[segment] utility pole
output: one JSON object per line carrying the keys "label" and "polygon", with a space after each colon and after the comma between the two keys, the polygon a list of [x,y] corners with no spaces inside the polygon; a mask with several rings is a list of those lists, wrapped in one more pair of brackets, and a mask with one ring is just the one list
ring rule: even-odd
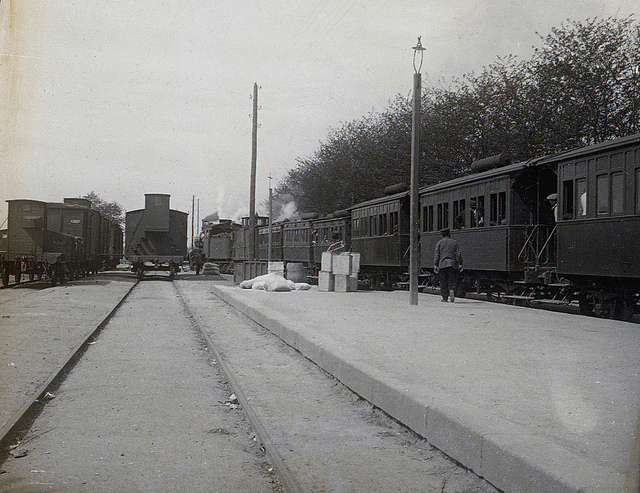
{"label": "utility pole", "polygon": [[269,214],[268,237],[268,262],[270,263],[272,259],[272,225],[273,219],[272,221],[273,216],[272,201],[272,191],[271,182],[272,178],[270,174],[269,179]]}
{"label": "utility pole", "polygon": [[252,133],[251,175],[250,190],[250,212],[249,223],[251,234],[250,233],[249,257],[253,261],[256,257],[256,239],[257,237],[255,229],[256,225],[255,198],[256,194],[256,180],[257,158],[257,132],[258,122],[257,118],[258,104],[258,87],[257,83],[254,83],[253,92],[253,110]]}
{"label": "utility pole", "polygon": [[[410,227],[410,305],[418,305],[418,272],[419,250],[418,246],[419,238],[419,199],[418,195],[419,173],[420,120],[421,94],[421,76],[420,72],[422,64],[424,47],[422,47],[420,37],[418,37],[417,45],[413,48],[414,52],[413,61],[414,72],[413,83],[413,108],[412,119],[411,152]],[[416,59],[419,54],[420,59],[418,64]]]}
{"label": "utility pole", "polygon": [[194,229],[195,209],[195,195],[193,195],[192,198],[192,213],[191,217],[192,221],[191,228],[191,250],[195,249],[194,248]]}

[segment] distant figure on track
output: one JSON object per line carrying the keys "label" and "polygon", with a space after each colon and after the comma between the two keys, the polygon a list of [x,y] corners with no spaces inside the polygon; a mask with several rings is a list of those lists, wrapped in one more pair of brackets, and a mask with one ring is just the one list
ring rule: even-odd
{"label": "distant figure on track", "polygon": [[462,256],[457,241],[450,238],[450,232],[448,228],[440,230],[443,237],[436,245],[434,255],[434,273],[439,274],[442,299],[445,303],[449,298],[452,303],[455,299],[456,275],[457,271],[462,270]]}
{"label": "distant figure on track", "polygon": [[200,271],[203,267],[204,261],[202,253],[198,250],[194,250],[193,255],[193,262],[194,268],[196,272],[196,275],[199,275]]}

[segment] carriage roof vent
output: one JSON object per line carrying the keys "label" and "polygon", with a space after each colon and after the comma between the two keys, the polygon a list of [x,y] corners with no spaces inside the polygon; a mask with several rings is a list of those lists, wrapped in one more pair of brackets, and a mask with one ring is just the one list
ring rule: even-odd
{"label": "carriage roof vent", "polygon": [[303,213],[299,216],[303,220],[308,220],[317,219],[319,216],[320,215],[316,212],[311,212],[307,213]]}
{"label": "carriage roof vent", "polygon": [[471,171],[477,173],[478,173],[492,169],[502,167],[511,164],[512,159],[508,152],[504,152],[499,154],[478,160],[473,162],[471,166]]}
{"label": "carriage roof vent", "polygon": [[409,190],[409,186],[406,182],[402,182],[397,184],[388,186],[384,190],[384,195],[386,196],[391,195]]}

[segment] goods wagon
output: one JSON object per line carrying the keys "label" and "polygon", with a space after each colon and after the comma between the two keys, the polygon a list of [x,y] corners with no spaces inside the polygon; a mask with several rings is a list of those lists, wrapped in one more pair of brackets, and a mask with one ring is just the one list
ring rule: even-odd
{"label": "goods wagon", "polygon": [[141,279],[147,271],[167,271],[171,279],[178,272],[187,252],[187,225],[188,213],[169,209],[170,196],[165,194],[145,194],[145,209],[126,212],[125,241],[125,256],[132,264],[133,269]]}

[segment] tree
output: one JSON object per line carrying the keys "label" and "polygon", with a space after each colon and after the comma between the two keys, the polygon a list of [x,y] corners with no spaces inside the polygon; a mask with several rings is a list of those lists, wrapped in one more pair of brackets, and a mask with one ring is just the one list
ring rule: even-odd
{"label": "tree", "polygon": [[[568,21],[545,37],[540,36],[541,43],[530,60],[520,61],[513,56],[499,57],[478,75],[471,73],[438,88],[426,87],[421,95],[420,186],[450,179],[468,172],[474,160],[505,152],[518,161],[640,132],[640,26],[630,17],[623,19]],[[275,193],[289,193],[294,196],[300,212],[316,211],[325,214],[380,195],[386,186],[409,180],[410,171],[412,98],[398,95],[386,110],[332,129],[312,157],[297,160],[297,165],[276,189]]]}
{"label": "tree", "polygon": [[88,199],[91,203],[91,208],[100,212],[105,217],[115,222],[120,225],[124,225],[124,211],[122,207],[114,201],[115,202],[108,202],[103,199],[93,191],[92,191],[81,198]]}
{"label": "tree", "polygon": [[600,20],[594,19],[583,22],[569,21],[568,25],[553,29],[549,35],[542,39],[542,46],[536,49],[530,72],[529,110],[537,127],[542,130],[541,139],[548,150],[559,150],[594,143],[640,131],[640,27],[630,17],[622,20],[608,19]]}

